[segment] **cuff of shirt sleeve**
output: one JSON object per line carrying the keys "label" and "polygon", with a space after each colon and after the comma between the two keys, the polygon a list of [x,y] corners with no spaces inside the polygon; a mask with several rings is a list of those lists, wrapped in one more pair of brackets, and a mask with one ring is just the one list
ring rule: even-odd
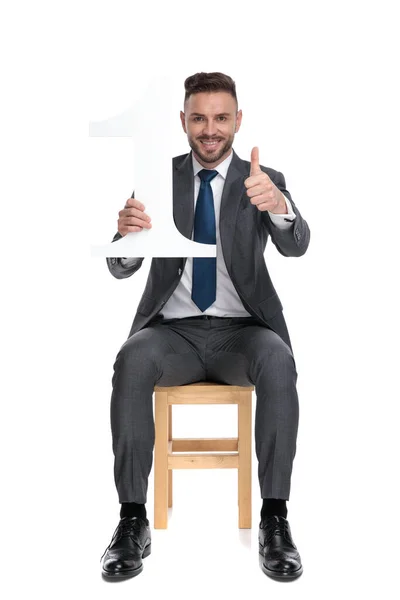
{"label": "cuff of shirt sleeve", "polygon": [[289,229],[296,217],[296,215],[293,210],[290,201],[284,196],[288,211],[288,214],[278,214],[268,211],[270,217],[272,221],[275,225],[281,229]]}

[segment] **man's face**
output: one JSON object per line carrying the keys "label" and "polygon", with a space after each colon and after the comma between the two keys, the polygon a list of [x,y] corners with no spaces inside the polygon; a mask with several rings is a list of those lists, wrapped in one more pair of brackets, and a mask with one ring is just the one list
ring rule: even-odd
{"label": "man's face", "polygon": [[185,104],[185,113],[180,112],[182,126],[187,135],[189,144],[197,160],[205,167],[211,169],[215,167],[230,155],[235,133],[239,130],[242,117],[242,110],[237,112],[235,99],[227,92],[202,92],[190,95]]}

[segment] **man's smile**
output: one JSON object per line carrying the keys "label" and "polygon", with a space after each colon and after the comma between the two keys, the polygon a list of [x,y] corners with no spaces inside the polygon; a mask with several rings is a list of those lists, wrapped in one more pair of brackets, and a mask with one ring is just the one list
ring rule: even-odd
{"label": "man's smile", "polygon": [[208,150],[214,150],[218,147],[221,142],[221,140],[219,139],[214,139],[212,140],[200,140],[200,141],[204,148],[205,148]]}

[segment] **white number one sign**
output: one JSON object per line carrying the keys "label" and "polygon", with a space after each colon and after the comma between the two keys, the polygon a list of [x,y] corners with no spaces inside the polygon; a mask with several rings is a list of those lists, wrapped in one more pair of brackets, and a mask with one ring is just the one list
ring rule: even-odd
{"label": "white number one sign", "polygon": [[172,105],[171,83],[167,78],[159,77],[147,87],[144,93],[131,109],[104,121],[90,122],[90,136],[105,137],[131,137],[134,141],[135,181],[132,187],[135,191],[135,195],[145,206],[145,212],[151,216],[153,228],[127,234],[119,240],[102,246],[92,246],[91,251],[92,256],[117,257],[216,257],[216,245],[204,244],[192,241],[182,235],[176,227],[173,218],[173,202],[171,141],[177,126],[176,116],[177,112],[176,105]]}

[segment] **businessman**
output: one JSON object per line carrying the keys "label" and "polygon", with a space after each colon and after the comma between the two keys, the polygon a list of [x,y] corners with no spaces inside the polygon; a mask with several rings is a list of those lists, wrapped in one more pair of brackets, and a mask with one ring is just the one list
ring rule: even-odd
{"label": "businessman", "polygon": [[[142,559],[151,553],[151,533],[146,511],[148,479],[152,465],[155,436],[152,402],[154,386],[178,386],[205,380],[232,385],[255,386],[257,400],[255,418],[255,445],[262,502],[259,527],[259,549],[265,574],[277,580],[299,578],[303,569],[299,552],[293,540],[287,516],[292,468],[295,455],[299,415],[296,363],[280,300],[265,265],[264,252],[269,237],[283,257],[300,257],[307,251],[310,238],[309,228],[286,188],[282,172],[260,165],[257,146],[251,152],[250,161],[240,159],[231,146],[241,125],[242,113],[238,108],[235,82],[223,73],[198,73],[185,80],[184,111],[180,112],[181,123],[191,149],[190,153],[173,158],[173,211],[176,227],[187,239],[217,245],[217,258],[153,258],[146,285],[128,337],[116,357],[112,382],[111,421],[115,481],[120,505],[120,521],[101,559],[103,576],[107,578],[132,577],[143,571]],[[139,234],[145,228],[152,228],[151,220],[139,198],[128,200],[119,214],[118,229],[113,242],[130,232]],[[129,277],[141,267],[144,258],[106,258],[110,272],[118,279]]]}

